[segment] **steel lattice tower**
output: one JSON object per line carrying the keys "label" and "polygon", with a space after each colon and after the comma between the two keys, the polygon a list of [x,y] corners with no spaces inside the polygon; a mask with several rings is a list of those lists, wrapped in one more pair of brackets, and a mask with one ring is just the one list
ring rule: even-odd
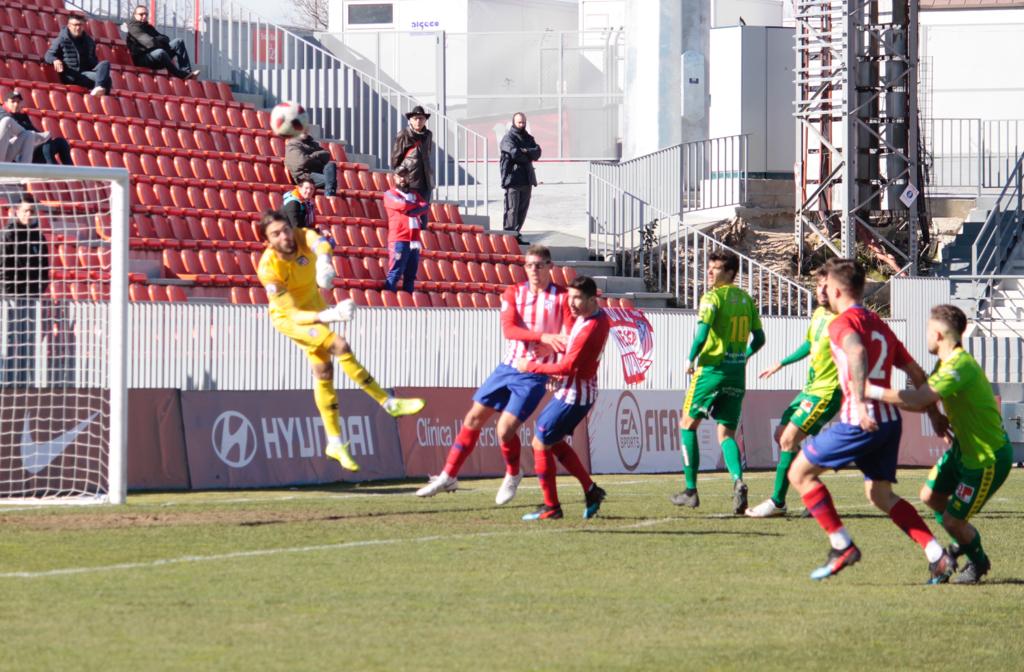
{"label": "steel lattice tower", "polygon": [[896,272],[917,273],[918,242],[923,196],[907,206],[899,198],[920,191],[919,134],[917,103],[918,0],[794,0],[797,100],[795,104],[800,148],[797,181],[795,231],[802,270],[812,252],[826,245],[836,256],[855,257],[857,241]]}

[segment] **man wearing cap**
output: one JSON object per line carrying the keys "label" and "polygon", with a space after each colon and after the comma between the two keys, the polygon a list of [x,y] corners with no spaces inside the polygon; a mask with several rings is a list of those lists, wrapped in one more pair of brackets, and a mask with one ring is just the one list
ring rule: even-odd
{"label": "man wearing cap", "polygon": [[[28,114],[24,111],[22,95],[17,89],[8,93],[0,111],[0,137],[12,133],[16,134],[16,140],[20,142],[19,155],[23,151],[30,156],[29,161],[36,163],[56,164],[58,156],[64,165],[72,165],[69,143],[63,137],[51,137],[49,132],[41,132],[36,129]],[[11,148],[9,143],[4,145],[5,150]],[[27,148],[35,148],[30,153]],[[11,120],[17,125],[11,126]]]}
{"label": "man wearing cap", "polygon": [[106,60],[100,61],[96,54],[96,45],[94,40],[85,30],[85,16],[80,14],[70,14],[66,25],[54,39],[44,57],[45,62],[52,65],[63,83],[76,85],[91,89],[91,96],[103,95],[110,92],[112,85],[110,74],[110,63]]}
{"label": "man wearing cap", "polygon": [[[431,161],[431,154],[433,147],[433,133],[425,127],[430,115],[422,106],[418,105],[405,115],[410,125],[399,132],[395,139],[391,155],[391,168],[396,171],[400,168],[405,168],[406,180],[408,189],[417,194],[423,202],[429,204],[431,200],[431,191],[434,186],[434,178]],[[421,223],[425,226],[427,219],[427,213],[420,216]]]}

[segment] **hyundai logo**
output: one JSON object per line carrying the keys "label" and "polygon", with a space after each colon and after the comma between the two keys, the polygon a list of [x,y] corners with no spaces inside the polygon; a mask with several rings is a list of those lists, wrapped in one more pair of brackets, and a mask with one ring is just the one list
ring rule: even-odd
{"label": "hyundai logo", "polygon": [[228,466],[234,468],[241,468],[247,466],[255,456],[257,448],[256,435],[253,425],[245,416],[235,411],[226,411],[217,417],[213,425],[211,440],[213,448],[219,459]]}

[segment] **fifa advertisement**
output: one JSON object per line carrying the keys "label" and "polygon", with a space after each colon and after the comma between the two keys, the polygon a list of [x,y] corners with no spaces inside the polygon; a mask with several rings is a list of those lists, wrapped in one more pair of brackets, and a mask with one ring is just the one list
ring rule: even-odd
{"label": "fifa advertisement", "polygon": [[342,440],[349,442],[350,452],[361,468],[355,473],[342,470],[338,463],[324,454],[326,435],[310,391],[248,392],[181,392],[181,402],[191,485],[195,489],[262,487],[400,478],[404,472],[395,421],[361,391],[341,390],[338,394],[341,411]]}
{"label": "fifa advertisement", "polygon": [[[592,470],[595,474],[682,472],[678,427],[683,396],[682,391],[601,390],[590,415],[588,427]],[[705,421],[698,428],[701,471],[723,469],[724,465],[714,423]],[[741,449],[744,444],[741,426],[737,439]]]}
{"label": "fifa advertisement", "polygon": [[[427,403],[424,411],[418,415],[399,419],[398,424],[406,475],[410,477],[426,477],[443,471],[448,451],[460,430],[465,416],[471,406],[475,388],[401,388],[397,390],[399,396],[424,397]],[[475,449],[461,468],[460,477],[496,477],[505,474],[505,467],[496,433],[497,414],[485,424]],[[531,444],[534,433],[534,422],[540,411],[550,398],[550,393],[542,401],[537,411],[519,430],[521,445],[521,468],[529,475],[535,474]],[[588,422],[583,420],[569,441],[585,466],[589,466],[589,453],[586,427]],[[559,464],[559,474],[566,473]]]}

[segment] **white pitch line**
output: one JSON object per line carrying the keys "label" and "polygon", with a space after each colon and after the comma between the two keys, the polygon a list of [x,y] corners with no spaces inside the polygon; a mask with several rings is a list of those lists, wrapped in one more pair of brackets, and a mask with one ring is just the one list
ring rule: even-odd
{"label": "white pitch line", "polygon": [[[470,539],[521,534],[521,531],[513,530],[457,534],[444,536],[436,535],[420,537],[367,540],[321,545],[264,549],[209,555],[192,555],[154,560],[146,562],[124,563],[86,567],[73,567],[32,572],[27,571],[0,573],[0,579],[12,578],[23,579],[31,579],[139,569],[149,569],[181,564],[208,562],[244,558],[265,557],[284,554],[293,554],[343,550],[373,546],[394,545],[404,543],[424,543],[462,539]],[[632,524],[599,529],[616,530],[648,527],[679,519],[675,518],[646,519]],[[534,533],[547,534],[577,532],[580,528],[551,528],[544,530],[538,530]]]}

